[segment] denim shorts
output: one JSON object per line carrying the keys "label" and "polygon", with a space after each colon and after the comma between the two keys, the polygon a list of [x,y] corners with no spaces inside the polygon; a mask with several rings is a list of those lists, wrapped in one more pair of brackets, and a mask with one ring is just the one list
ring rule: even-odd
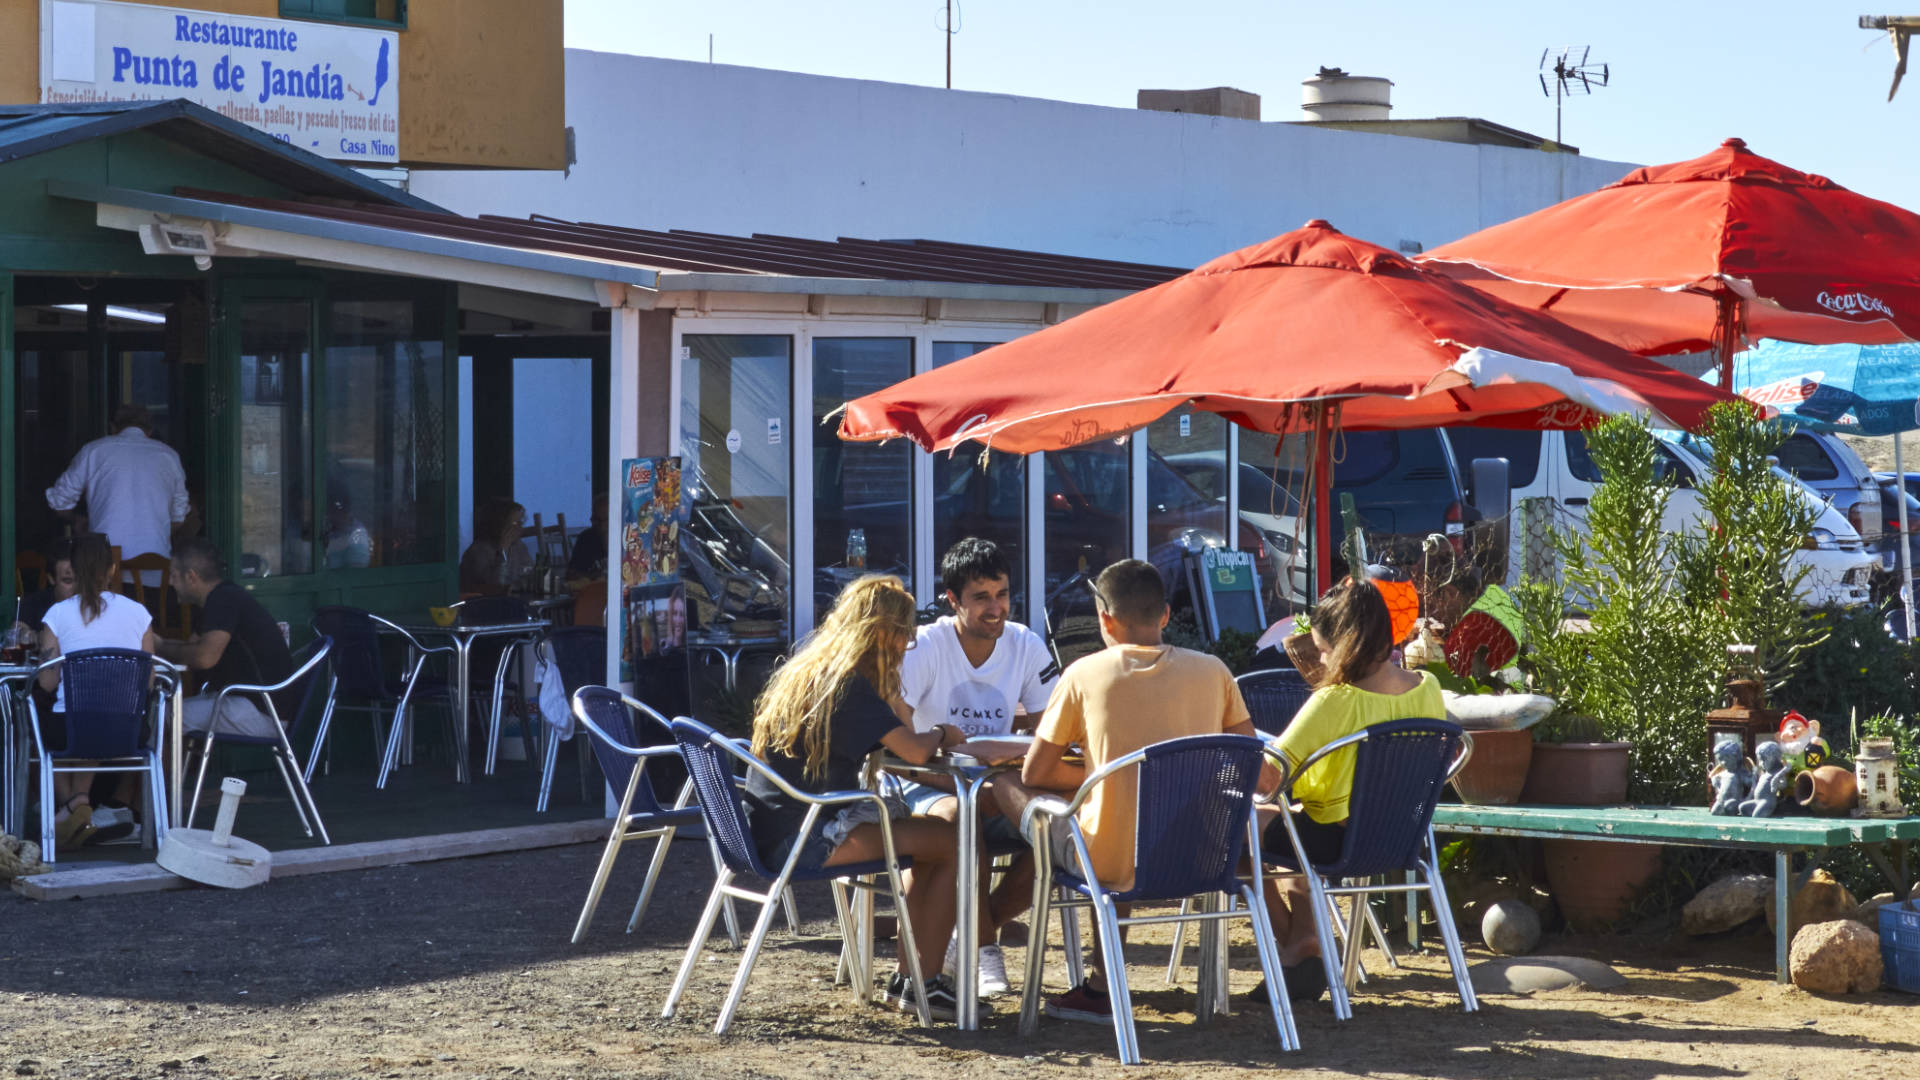
{"label": "denim shorts", "polygon": [[[841,809],[812,832],[806,841],[795,869],[799,871],[809,871],[821,869],[835,851],[859,825],[879,823],[881,810],[872,802],[864,800]],[[782,839],[765,857],[769,869],[777,871],[792,852],[796,837]],[[908,816],[905,803],[894,795],[883,795],[889,820],[896,821]]]}
{"label": "denim shorts", "polygon": [[[941,800],[958,798],[953,792],[888,773],[885,782],[885,791],[890,795],[897,794],[903,800],[912,816],[926,816]],[[1005,849],[1015,845],[1026,846],[1025,840],[1020,834],[1018,824],[997,813],[981,819],[980,843],[990,849]]]}

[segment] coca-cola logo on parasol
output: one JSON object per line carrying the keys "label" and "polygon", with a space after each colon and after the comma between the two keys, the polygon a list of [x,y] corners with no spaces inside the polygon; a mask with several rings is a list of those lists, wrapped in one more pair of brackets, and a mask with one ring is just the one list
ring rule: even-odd
{"label": "coca-cola logo on parasol", "polygon": [[1816,303],[1830,311],[1845,315],[1852,315],[1876,313],[1891,318],[1895,314],[1884,301],[1863,292],[1856,292],[1835,294],[1822,291],[1815,298]]}

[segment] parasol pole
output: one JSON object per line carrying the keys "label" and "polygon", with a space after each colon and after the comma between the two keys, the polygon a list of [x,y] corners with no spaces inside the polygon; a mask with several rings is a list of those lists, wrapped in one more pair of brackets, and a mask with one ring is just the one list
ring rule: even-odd
{"label": "parasol pole", "polygon": [[1913,594],[1913,574],[1910,548],[1911,542],[1909,530],[1910,526],[1906,495],[1907,491],[1902,449],[1903,441],[1901,433],[1893,433],[1896,487],[1900,534],[1898,549],[1902,595],[1907,634],[1910,640],[1914,633],[1915,604]]}
{"label": "parasol pole", "polygon": [[1314,561],[1316,586],[1315,597],[1322,595],[1332,586],[1333,535],[1330,490],[1330,474],[1331,428],[1329,420],[1329,404],[1321,401],[1316,410],[1313,462],[1313,509]]}
{"label": "parasol pole", "polygon": [[1724,288],[1715,294],[1717,309],[1714,336],[1715,361],[1719,376],[1719,388],[1729,394],[1733,393],[1733,362],[1738,334],[1740,298]]}

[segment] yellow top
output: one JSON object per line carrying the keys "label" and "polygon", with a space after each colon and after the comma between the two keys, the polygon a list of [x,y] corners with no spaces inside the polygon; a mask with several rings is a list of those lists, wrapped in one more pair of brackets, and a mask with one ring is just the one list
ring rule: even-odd
{"label": "yellow top", "polygon": [[[1115,645],[1075,662],[1064,671],[1036,730],[1037,738],[1062,747],[1076,742],[1083,746],[1088,774],[1144,746],[1179,737],[1219,733],[1249,720],[1249,713],[1228,668],[1215,657],[1171,646]],[[1138,771],[1131,768],[1104,781],[1089,796],[1078,815],[1098,880],[1106,887],[1124,890],[1133,886]]]}
{"label": "yellow top", "polygon": [[[1294,771],[1320,747],[1377,723],[1403,719],[1446,719],[1440,685],[1432,673],[1422,671],[1418,686],[1397,695],[1373,693],[1348,684],[1325,687],[1311,695],[1275,744]],[[1355,771],[1356,749],[1349,746],[1322,760],[1293,784],[1293,793],[1304,805],[1311,820],[1327,825],[1346,821]]]}

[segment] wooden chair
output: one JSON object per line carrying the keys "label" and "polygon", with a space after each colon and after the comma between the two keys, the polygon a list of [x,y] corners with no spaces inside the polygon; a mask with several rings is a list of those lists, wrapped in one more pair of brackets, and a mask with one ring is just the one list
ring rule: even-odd
{"label": "wooden chair", "polygon": [[[16,553],[15,566],[15,596],[22,596],[45,587],[49,580],[49,570],[45,558],[39,551],[23,551]],[[24,575],[29,570],[36,574],[32,591],[26,587]]]}
{"label": "wooden chair", "polygon": [[[153,614],[153,630],[157,636],[175,639],[191,637],[190,616],[185,604],[168,604],[171,588],[171,559],[156,553],[148,553],[121,562],[122,585],[131,584],[133,598]],[[145,574],[158,571],[161,580],[157,588],[150,590],[145,584]]]}
{"label": "wooden chair", "polygon": [[532,518],[532,524],[522,528],[521,538],[534,540],[536,561],[544,557],[548,565],[562,567],[567,566],[569,553],[566,537],[566,527],[563,513],[556,513],[556,524],[549,526],[543,525],[541,515],[535,513]]}

